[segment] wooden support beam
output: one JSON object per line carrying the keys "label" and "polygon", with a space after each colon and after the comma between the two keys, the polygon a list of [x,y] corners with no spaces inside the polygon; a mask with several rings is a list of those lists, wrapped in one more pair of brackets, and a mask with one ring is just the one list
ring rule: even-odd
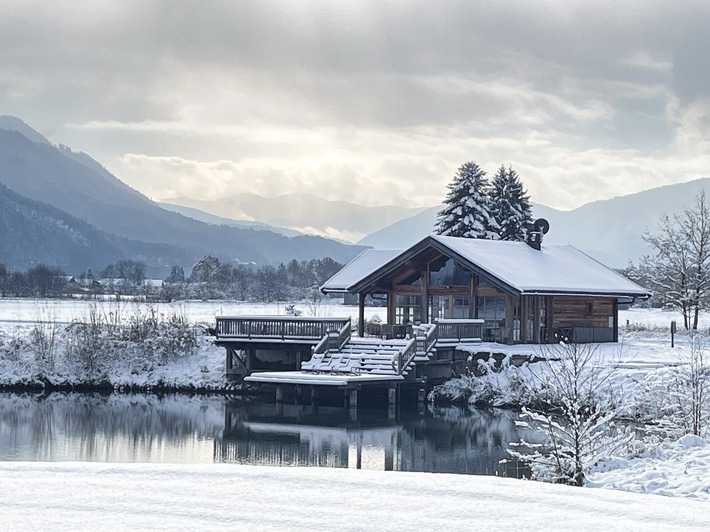
{"label": "wooden support beam", "polygon": [[423,270],[422,269],[421,280],[421,323],[429,323],[429,309],[428,286],[428,266],[425,266]]}
{"label": "wooden support beam", "polygon": [[365,317],[364,317],[365,299],[367,294],[361,292],[358,296],[358,336],[362,338],[365,336]]}
{"label": "wooden support beam", "polygon": [[397,403],[398,390],[396,386],[397,385],[393,386],[388,387],[388,403],[389,405],[393,405]]}

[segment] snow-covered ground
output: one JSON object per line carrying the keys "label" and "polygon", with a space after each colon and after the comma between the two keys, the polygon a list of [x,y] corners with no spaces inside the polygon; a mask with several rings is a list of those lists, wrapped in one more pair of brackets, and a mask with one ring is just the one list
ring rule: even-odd
{"label": "snow-covered ground", "polygon": [[[0,324],[31,324],[40,319],[52,319],[59,322],[66,323],[86,316],[90,305],[96,305],[107,313],[111,312],[127,315],[136,311],[145,312],[149,309],[154,309],[159,313],[168,315],[176,312],[187,316],[192,322],[201,322],[214,323],[216,316],[246,315],[286,315],[285,303],[252,303],[221,301],[186,301],[170,303],[145,303],[124,299],[119,301],[111,300],[62,300],[40,299],[0,299]],[[313,304],[296,304],[296,309],[301,310],[303,316],[334,317],[350,317],[356,320],[358,313],[358,307],[338,304],[336,300],[326,300]],[[385,320],[386,308],[368,308],[366,309],[366,320],[376,314]]]}
{"label": "snow-covered ground", "polygon": [[696,501],[599,489],[579,488],[492,477],[441,474],[377,472],[320,468],[273,468],[260,466],[6,462],[0,464],[0,530],[294,530],[595,530],[710,530],[710,505]]}
{"label": "snow-covered ground", "polygon": [[[31,348],[31,331],[38,324],[58,323],[56,343],[57,353],[66,352],[66,326],[74,320],[90,321],[89,314],[92,307],[109,321],[128,322],[132,316],[153,313],[160,317],[183,316],[192,323],[214,326],[216,316],[243,315],[285,315],[285,304],[259,304],[218,301],[195,301],[171,303],[144,303],[127,300],[113,301],[4,299],[0,299],[0,386],[37,383],[40,375],[57,385],[85,382],[87,378],[79,378],[75,362],[59,356],[51,367],[37,361]],[[99,377],[116,387],[129,386],[151,387],[162,386],[182,388],[223,389],[227,384],[224,375],[224,349],[214,346],[207,336],[199,336],[197,350],[192,356],[177,357],[158,363],[147,362],[143,353],[131,348],[100,353],[100,359],[111,358],[111,363],[102,365]],[[335,302],[325,301],[317,304],[304,303],[296,306],[306,316],[358,318],[357,306],[345,306]],[[367,308],[365,314],[367,319],[375,315],[385,317],[385,308]],[[2,354],[8,352],[13,340],[22,340],[22,348],[12,356]]]}

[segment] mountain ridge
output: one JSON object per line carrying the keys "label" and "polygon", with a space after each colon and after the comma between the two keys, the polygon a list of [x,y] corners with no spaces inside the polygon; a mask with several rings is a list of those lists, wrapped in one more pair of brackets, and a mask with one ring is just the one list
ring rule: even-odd
{"label": "mountain ridge", "polygon": [[254,220],[274,226],[283,227],[304,233],[321,235],[354,242],[366,235],[402,218],[417,213],[423,209],[390,205],[369,207],[345,201],[325,200],[306,193],[298,193],[284,194],[271,197],[259,196],[248,191],[211,201],[186,198],[172,198],[171,203],[186,207],[195,208],[214,215],[236,220],[243,219]]}
{"label": "mountain ridge", "polygon": [[[533,216],[547,218],[551,227],[544,241],[549,244],[571,244],[608,266],[622,268],[628,265],[629,261],[636,262],[651,251],[643,239],[643,234],[648,231],[652,233],[664,214],[679,213],[693,202],[700,189],[710,188],[710,178],[701,178],[695,180],[653,188],[618,197],[594,201],[568,211],[559,210],[541,204],[533,203]],[[379,248],[403,248],[414,243],[433,231],[437,213],[442,207],[438,206],[426,210],[419,214],[392,224],[359,240],[357,244]]]}
{"label": "mountain ridge", "polygon": [[[288,237],[268,230],[209,225],[164,209],[118,179],[89,156],[65,147],[56,147],[46,142],[36,142],[27,137],[28,131],[16,131],[27,125],[18,120],[11,124],[15,129],[0,128],[0,182],[20,196],[53,207],[87,223],[101,232],[132,241],[141,242],[166,252],[165,256],[155,257],[153,268],[164,273],[168,272],[171,262],[188,268],[202,256],[212,254],[228,260],[266,264],[323,257],[328,256],[339,262],[345,262],[361,251],[361,247],[344,244],[316,236],[302,236]],[[0,262],[13,262],[12,257],[0,256]],[[176,256],[175,249],[185,250]]]}

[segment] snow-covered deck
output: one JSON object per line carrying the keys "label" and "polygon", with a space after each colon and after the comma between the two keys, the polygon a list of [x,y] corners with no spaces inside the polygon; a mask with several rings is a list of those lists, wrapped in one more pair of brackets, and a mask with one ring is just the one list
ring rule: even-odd
{"label": "snow-covered deck", "polygon": [[258,372],[244,378],[245,382],[260,383],[324,386],[347,387],[356,384],[370,384],[388,382],[394,383],[403,381],[404,377],[400,375],[366,374],[360,375],[344,374],[303,372]]}

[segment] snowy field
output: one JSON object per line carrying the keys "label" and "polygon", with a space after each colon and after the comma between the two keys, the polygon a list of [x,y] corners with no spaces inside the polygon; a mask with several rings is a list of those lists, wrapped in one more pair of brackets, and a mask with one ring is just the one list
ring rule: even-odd
{"label": "snowy field", "polygon": [[0,530],[314,530],[463,530],[664,530],[710,530],[710,504],[674,498],[488,477],[443,474],[378,472],[317,468],[277,468],[231,465],[177,465],[19,462],[0,464]]}
{"label": "snowy field", "polygon": [[[148,303],[136,302],[124,299],[120,301],[110,300],[87,301],[82,300],[12,299],[0,299],[0,325],[21,324],[30,325],[39,319],[68,323],[74,319],[82,319],[86,316],[91,305],[95,305],[105,313],[118,313],[125,316],[137,311],[144,313],[151,309],[165,315],[176,313],[187,316],[192,322],[205,322],[214,324],[216,316],[257,315],[285,315],[285,303],[264,304],[220,301],[191,301],[171,303]],[[327,301],[314,304],[296,304],[296,308],[302,311],[302,316],[331,317],[350,317],[356,320],[358,313],[358,306],[347,306]],[[369,319],[375,314],[384,320],[386,316],[386,308],[366,308],[365,318]]]}

